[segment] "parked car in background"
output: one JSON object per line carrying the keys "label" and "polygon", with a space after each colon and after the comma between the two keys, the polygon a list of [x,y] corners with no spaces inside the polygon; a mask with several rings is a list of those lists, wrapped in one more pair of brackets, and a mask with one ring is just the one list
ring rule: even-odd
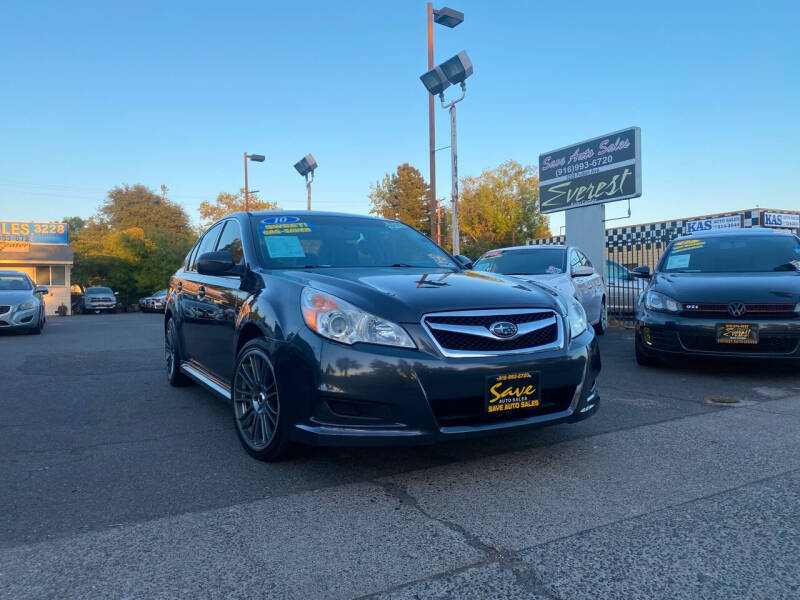
{"label": "parked car in background", "polygon": [[83,298],[83,311],[98,314],[102,312],[117,312],[117,294],[107,287],[88,287],[84,293]]}
{"label": "parked car in background", "polygon": [[611,259],[606,259],[606,282],[608,301],[608,310],[613,314],[628,314],[632,315],[635,311],[636,304],[639,296],[646,286],[647,282],[631,273],[626,267]]}
{"label": "parked car in background", "polygon": [[166,301],[167,293],[167,289],[163,289],[155,292],[150,296],[140,299],[139,302],[140,309],[144,312],[163,312]]}
{"label": "parked car in background", "polygon": [[599,398],[595,382],[600,370],[599,347],[579,302],[548,287],[470,270],[413,228],[392,220],[319,212],[236,213],[214,224],[203,234],[170,281],[164,327],[167,377],[174,386],[192,379],[231,402],[235,429],[246,452],[261,460],[278,459],[291,441],[323,445],[413,445],[583,420],[598,410]]}
{"label": "parked car in background", "polygon": [[575,247],[559,245],[531,245],[496,249],[485,253],[472,265],[475,270],[512,276],[523,280],[541,282],[555,289],[569,298],[575,298],[583,308],[590,323],[601,336],[607,327],[607,302],[606,291],[601,275],[597,273],[589,260],[581,250]]}
{"label": "parked car in background", "polygon": [[44,295],[49,294],[46,286],[36,286],[26,274],[17,271],[3,270],[0,273],[0,330],[26,330],[33,334],[40,334],[46,322]]}
{"label": "parked car in background", "polygon": [[635,356],[638,364],[651,365],[664,356],[696,356],[800,359],[800,238],[790,233],[757,228],[701,232],[675,239],[661,258],[651,278],[648,267],[636,268],[634,272],[649,280],[648,286],[640,298],[636,314]]}

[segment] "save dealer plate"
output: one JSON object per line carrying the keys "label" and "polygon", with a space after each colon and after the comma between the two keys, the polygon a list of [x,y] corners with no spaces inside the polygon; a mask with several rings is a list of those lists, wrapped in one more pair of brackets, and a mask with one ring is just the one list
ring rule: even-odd
{"label": "save dealer plate", "polygon": [[541,399],[540,380],[540,372],[524,372],[510,373],[487,377],[485,395],[485,409],[487,413],[500,413],[538,407]]}
{"label": "save dealer plate", "polygon": [[717,325],[716,334],[716,340],[718,343],[731,344],[759,344],[758,326],[753,324],[746,324],[726,323]]}

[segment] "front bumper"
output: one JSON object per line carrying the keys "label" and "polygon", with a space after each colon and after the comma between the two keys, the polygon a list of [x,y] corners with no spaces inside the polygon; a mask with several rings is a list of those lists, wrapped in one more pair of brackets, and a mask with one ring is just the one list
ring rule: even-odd
{"label": "front bumper", "polygon": [[111,311],[116,309],[117,303],[85,303],[85,311],[97,311],[95,310],[104,311]]}
{"label": "front bumper", "polygon": [[25,310],[18,310],[12,309],[3,314],[0,314],[0,329],[8,330],[11,329],[32,329],[38,326],[38,321],[37,316],[38,308],[34,308]]}
{"label": "front bumper", "polygon": [[[447,359],[429,349],[412,350],[361,344],[346,346],[325,341],[309,332],[304,352],[292,343],[275,363],[281,397],[308,398],[308,402],[293,402],[287,416],[294,425],[290,435],[294,440],[308,444],[357,446],[429,444],[448,439],[458,439],[504,433],[512,429],[535,428],[559,423],[580,421],[592,415],[599,406],[599,395],[595,383],[601,367],[598,347],[593,333],[589,330],[571,342],[569,348],[535,353],[477,358]],[[541,407],[504,415],[487,415],[484,408],[484,391],[488,377],[522,370],[540,372]],[[282,401],[282,416],[287,408],[287,403]],[[312,381],[308,373],[319,374]]]}
{"label": "front bumper", "polygon": [[[657,355],[760,358],[800,358],[800,318],[789,319],[699,318],[655,312],[646,310],[637,316],[636,325],[636,342],[643,353],[653,356]],[[748,324],[757,326],[759,333],[759,343],[750,345],[738,344],[717,344],[716,339],[716,326],[724,323]]]}

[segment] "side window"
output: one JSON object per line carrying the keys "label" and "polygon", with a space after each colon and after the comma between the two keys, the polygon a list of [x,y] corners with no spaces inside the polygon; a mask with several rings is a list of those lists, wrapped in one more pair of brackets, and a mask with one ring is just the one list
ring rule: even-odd
{"label": "side window", "polygon": [[577,251],[573,249],[570,252],[570,272],[573,272],[575,268],[581,265],[581,258]]}
{"label": "side window", "polygon": [[184,267],[185,270],[189,270],[193,264],[193,260],[197,249],[199,245],[199,240],[190,250],[185,260]]}
{"label": "side window", "polygon": [[231,253],[235,264],[240,265],[244,263],[241,230],[238,221],[232,219],[227,221],[224,229],[217,245],[217,251],[227,251]]}
{"label": "side window", "polygon": [[589,260],[581,251],[578,251],[579,256],[580,254],[581,260],[581,264],[582,266],[586,266],[593,267],[592,263]]}
{"label": "side window", "polygon": [[191,270],[196,270],[197,262],[199,256],[207,252],[212,252],[216,246],[217,240],[222,229],[223,224],[219,223],[208,230],[198,244],[197,251],[192,258],[192,263]]}

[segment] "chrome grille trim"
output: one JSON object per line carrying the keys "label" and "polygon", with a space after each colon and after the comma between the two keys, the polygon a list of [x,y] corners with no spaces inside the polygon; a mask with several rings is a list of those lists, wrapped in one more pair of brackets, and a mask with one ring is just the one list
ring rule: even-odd
{"label": "chrome grille trim", "polygon": [[[517,309],[488,309],[461,311],[451,311],[424,314],[421,320],[422,327],[427,333],[435,346],[443,356],[450,358],[472,358],[533,353],[563,348],[565,337],[565,325],[563,320],[555,309],[545,308],[521,308]],[[449,349],[440,345],[434,333],[434,329],[449,331],[490,338],[497,341],[512,341],[525,334],[554,325],[556,325],[557,333],[555,341],[543,345],[505,351],[474,351]],[[434,317],[453,317],[490,316],[500,318],[505,315],[541,314],[542,313],[551,313],[553,317],[518,325],[519,329],[525,326],[526,331],[505,339],[494,336],[486,329],[487,335],[466,330],[477,326],[454,325],[438,323],[428,323],[426,319]]]}

